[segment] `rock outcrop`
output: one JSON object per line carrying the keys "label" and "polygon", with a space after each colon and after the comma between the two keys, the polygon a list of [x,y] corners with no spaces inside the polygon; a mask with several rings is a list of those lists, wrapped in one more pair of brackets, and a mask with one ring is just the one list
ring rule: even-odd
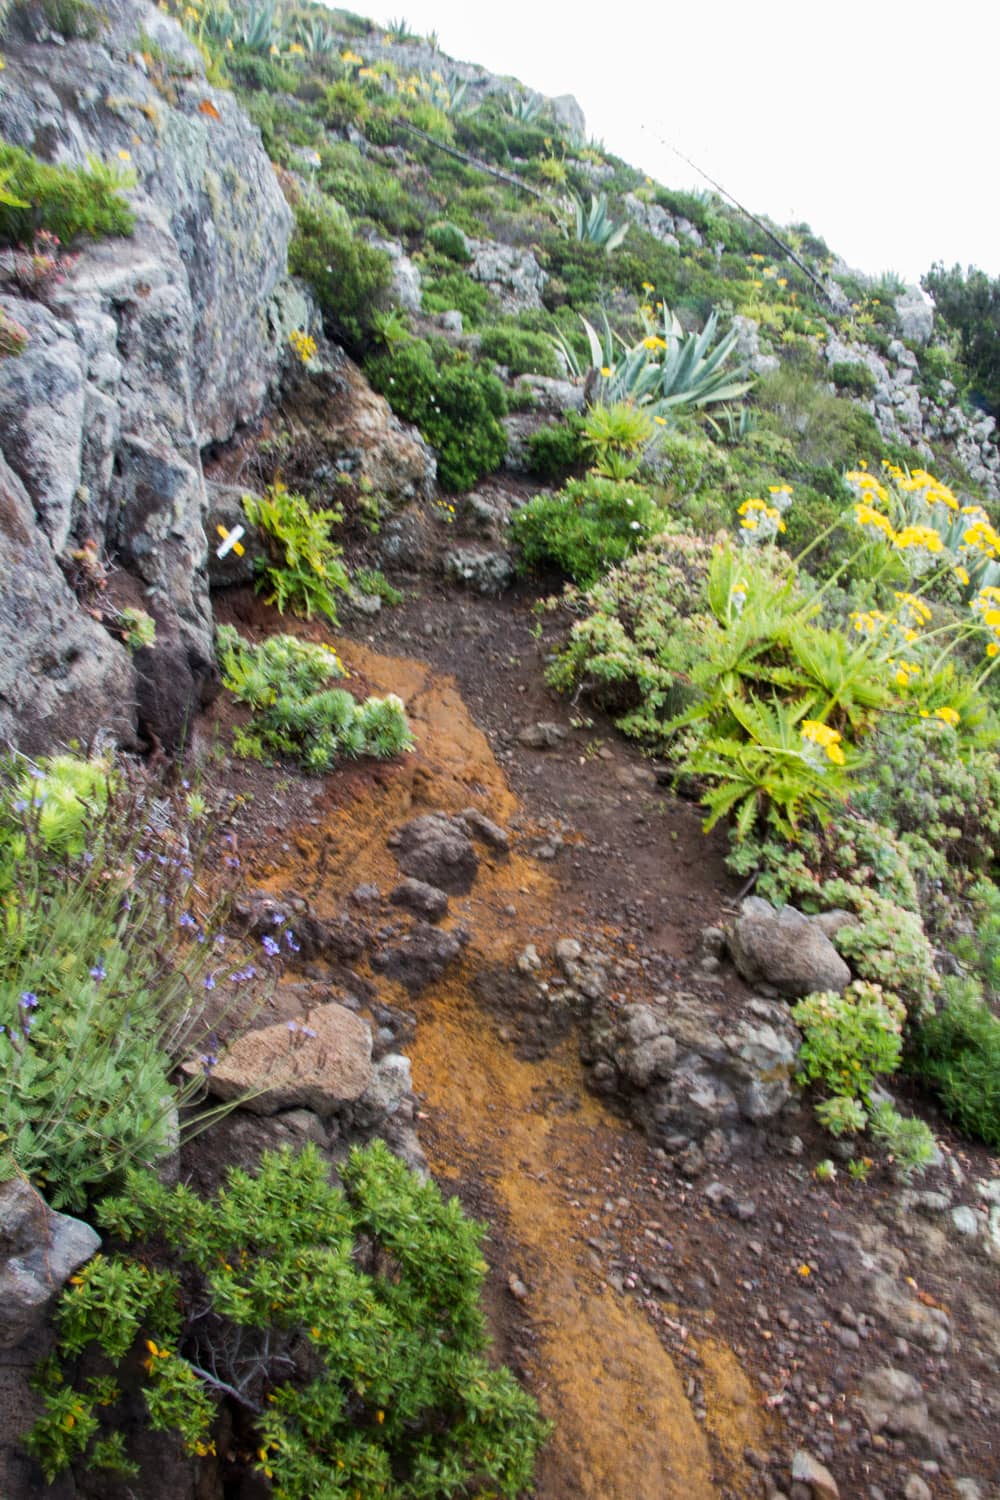
{"label": "rock outcrop", "polygon": [[[176,740],[212,678],[202,451],[257,416],[284,359],[287,334],[274,293],[285,273],[291,217],[258,136],[231,94],[207,85],[201,56],[177,24],[144,0],[112,0],[98,38],[54,44],[32,12],[16,11],[5,39],[7,65],[0,109],[1,136],[51,162],[85,166],[88,156],[133,170],[137,180],[129,195],[136,222],[132,236],[73,246],[77,257],[43,302],[5,295],[2,305],[30,334],[24,353],[0,363],[0,448],[19,483],[17,526],[24,530],[24,495],[30,500],[29,527],[18,544],[18,590],[33,600],[34,630],[18,631],[12,605],[0,625],[5,678],[0,696],[0,735],[30,749],[104,727],[116,734],[139,717],[144,696],[158,703],[157,736]],[[89,539],[95,557],[114,560],[138,581],[157,627],[168,661],[139,663],[138,686],[122,649],[56,583],[57,565]],[[42,678],[45,709],[27,704],[7,683]],[[181,687],[171,703],[142,691],[142,681],[166,676]]]}

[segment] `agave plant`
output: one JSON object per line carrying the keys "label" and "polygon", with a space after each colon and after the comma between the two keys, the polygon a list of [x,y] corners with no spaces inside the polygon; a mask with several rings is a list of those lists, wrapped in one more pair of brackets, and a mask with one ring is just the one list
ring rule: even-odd
{"label": "agave plant", "polygon": [[589,211],[585,210],[582,200],[573,194],[575,239],[600,246],[610,253],[622,243],[628,231],[628,223],[617,224],[608,217],[607,193],[602,193],[598,196],[591,195]]}
{"label": "agave plant", "polygon": [[[591,367],[599,372],[598,397],[606,403],[626,402],[649,407],[653,416],[662,416],[682,407],[704,407],[737,399],[746,393],[752,383],[745,365],[732,370],[725,368],[737,342],[737,332],[733,329],[712,348],[719,320],[714,310],[701,334],[685,333],[673,313],[664,305],[662,334],[651,332],[631,347],[611,327],[603,313],[603,333],[599,333],[589,321],[581,316],[589,347]],[[556,346],[570,373],[578,377],[584,373],[574,350],[562,338],[555,338]]]}
{"label": "agave plant", "polygon": [[338,38],[332,30],[319,20],[299,18],[295,28],[295,39],[311,57],[329,56],[338,50]]}
{"label": "agave plant", "polygon": [[505,111],[511,118],[519,123],[532,123],[542,114],[543,100],[541,96],[537,94],[508,90],[506,96],[506,104]]}

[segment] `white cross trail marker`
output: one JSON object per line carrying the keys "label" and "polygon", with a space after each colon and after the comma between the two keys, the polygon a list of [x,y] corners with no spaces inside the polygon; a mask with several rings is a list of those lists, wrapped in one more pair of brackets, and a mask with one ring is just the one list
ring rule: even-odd
{"label": "white cross trail marker", "polygon": [[223,525],[219,524],[216,529],[219,536],[224,539],[216,551],[216,558],[221,559],[231,551],[235,552],[237,556],[243,556],[245,551],[240,540],[245,534],[245,529],[242,525],[238,525],[229,532]]}

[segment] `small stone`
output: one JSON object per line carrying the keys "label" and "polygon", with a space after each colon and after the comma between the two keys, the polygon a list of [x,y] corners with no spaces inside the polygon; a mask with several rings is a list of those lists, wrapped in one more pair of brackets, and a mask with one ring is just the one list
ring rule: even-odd
{"label": "small stone", "polygon": [[792,1468],[792,1479],[808,1486],[811,1493],[811,1500],[840,1500],[839,1488],[829,1471],[822,1463],[806,1450],[800,1449],[794,1453]]}
{"label": "small stone", "polygon": [[949,1216],[953,1227],[959,1235],[968,1238],[975,1238],[979,1230],[979,1222],[975,1211],[970,1207],[963,1205],[953,1209]]}
{"label": "small stone", "polygon": [[508,1278],[508,1289],[513,1297],[519,1301],[524,1301],[529,1295],[527,1286],[517,1275],[512,1273]]}
{"label": "small stone", "polygon": [[904,1485],[903,1492],[904,1500],[933,1500],[933,1494],[929,1486],[919,1475],[911,1474],[907,1479]]}
{"label": "small stone", "polygon": [[567,732],[565,728],[551,721],[539,721],[533,724],[525,726],[518,734],[519,743],[529,748],[542,750],[551,749],[567,737]]}

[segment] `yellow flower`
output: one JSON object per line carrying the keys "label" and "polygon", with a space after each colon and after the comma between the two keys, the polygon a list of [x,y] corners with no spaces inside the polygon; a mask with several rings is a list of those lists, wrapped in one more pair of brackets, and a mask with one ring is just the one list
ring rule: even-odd
{"label": "yellow flower", "polygon": [[787,287],[788,283],[788,279],[784,277],[779,277],[776,284],[781,288]]}
{"label": "yellow flower", "polygon": [[612,368],[606,365],[601,367],[600,373],[602,377],[609,378],[612,374]]}
{"label": "yellow flower", "polygon": [[341,55],[341,61],[348,65],[361,65],[364,61],[362,57],[350,50],[346,50]]}
{"label": "yellow flower", "polygon": [[652,293],[654,290],[653,284],[645,280],[641,285],[642,290],[648,293]]}
{"label": "yellow flower", "polygon": [[960,565],[954,569],[956,578],[964,586],[968,586],[970,580],[970,576],[965,568]]}
{"label": "yellow flower", "polygon": [[942,706],[935,710],[935,716],[950,727],[956,727],[960,721],[960,716],[957,711],[949,706]]}
{"label": "yellow flower", "polygon": [[305,48],[300,44],[296,42],[290,43],[289,50],[290,54],[297,55],[305,55]]}
{"label": "yellow flower", "polygon": [[666,349],[666,342],[661,338],[654,335],[649,335],[642,341],[645,348],[649,350],[657,350]]}
{"label": "yellow flower", "polygon": [[131,154],[127,149],[123,149],[118,152],[118,158],[124,162],[128,162],[132,160]]}
{"label": "yellow flower", "polygon": [[800,727],[800,732],[803,738],[821,747],[830,761],[838,765],[844,765],[846,760],[842,746],[840,733],[827,724],[813,720],[804,720]]}
{"label": "yellow flower", "polygon": [[658,415],[653,418],[655,424],[661,426],[666,426],[667,422],[665,418]]}

